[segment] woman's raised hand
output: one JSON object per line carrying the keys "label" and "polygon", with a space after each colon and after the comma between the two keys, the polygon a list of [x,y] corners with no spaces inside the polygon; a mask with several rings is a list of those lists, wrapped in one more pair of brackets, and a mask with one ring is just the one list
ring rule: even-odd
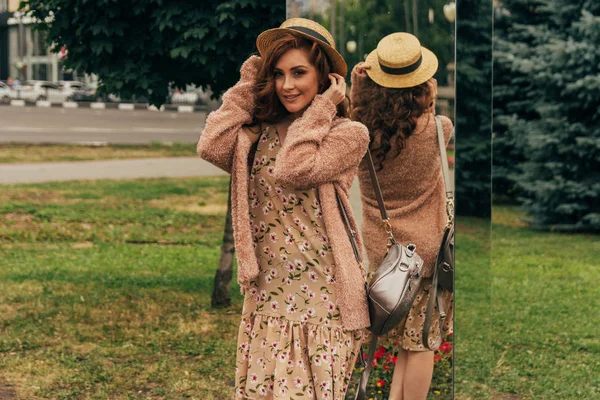
{"label": "woman's raised hand", "polygon": [[344,78],[340,75],[336,73],[330,73],[329,76],[331,83],[330,87],[323,93],[323,96],[331,101],[336,105],[340,103],[345,99],[346,93],[346,83]]}
{"label": "woman's raised hand", "polygon": [[260,56],[252,55],[244,62],[241,68],[241,78],[247,80],[255,80],[263,61]]}
{"label": "woman's raised hand", "polygon": [[437,81],[436,79],[432,77],[427,82],[427,86],[429,87],[430,95],[432,100],[431,101],[430,107],[428,111],[434,114],[435,114],[435,101],[437,97]]}
{"label": "woman's raised hand", "polygon": [[371,66],[363,62],[359,62],[355,67],[355,69],[356,73],[360,76],[366,76],[366,70],[371,69]]}

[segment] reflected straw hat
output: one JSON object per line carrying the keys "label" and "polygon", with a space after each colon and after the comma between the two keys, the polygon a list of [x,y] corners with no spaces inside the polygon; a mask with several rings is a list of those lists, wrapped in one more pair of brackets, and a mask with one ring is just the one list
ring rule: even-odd
{"label": "reflected straw hat", "polygon": [[269,50],[274,41],[285,34],[291,34],[295,36],[305,38],[318,43],[327,55],[332,65],[332,71],[345,77],[347,73],[347,65],[340,53],[335,49],[335,42],[330,32],[318,23],[308,19],[302,18],[292,18],[283,22],[279,28],[270,29],[261,33],[257,38],[256,43],[257,49],[263,58]]}
{"label": "reflected straw hat", "polygon": [[370,68],[365,71],[373,81],[381,86],[389,88],[406,88],[416,86],[429,80],[436,73],[438,66],[438,60],[434,53],[422,46],[417,38],[409,33],[400,32],[391,34],[380,40],[376,49],[369,54],[365,62]]}

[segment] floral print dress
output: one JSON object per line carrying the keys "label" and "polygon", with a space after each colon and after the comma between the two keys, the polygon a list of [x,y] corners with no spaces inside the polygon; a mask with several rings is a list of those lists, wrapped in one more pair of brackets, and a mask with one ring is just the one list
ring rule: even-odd
{"label": "floral print dress", "polygon": [[250,283],[250,288],[246,291],[238,339],[236,358],[236,399],[320,399],[343,400],[360,346],[363,331],[344,331],[341,326],[340,315],[335,296],[335,269],[332,251],[324,226],[321,208],[316,188],[297,190],[279,185],[273,177],[274,165],[281,145],[278,132],[273,125],[262,129],[251,171],[249,188],[250,222],[260,272],[258,278]]}

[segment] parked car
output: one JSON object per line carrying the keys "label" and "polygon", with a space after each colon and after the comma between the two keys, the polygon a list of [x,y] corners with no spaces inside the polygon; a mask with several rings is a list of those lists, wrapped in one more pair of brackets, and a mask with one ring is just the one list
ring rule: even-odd
{"label": "parked car", "polygon": [[11,90],[9,86],[3,82],[0,82],[0,102],[9,102],[10,100],[10,96]]}
{"label": "parked car", "polygon": [[59,85],[48,81],[35,81],[26,81],[20,85],[13,88],[9,96],[14,99],[21,99],[33,102],[43,100],[48,100],[54,102],[64,102],[66,98]]}
{"label": "parked car", "polygon": [[171,104],[188,104],[192,105],[199,104],[205,104],[209,98],[209,94],[205,93],[200,89],[192,86],[188,86],[185,91],[177,89],[171,94]]}
{"label": "parked car", "polygon": [[74,100],[73,97],[76,93],[80,94],[86,92],[86,84],[82,82],[78,81],[59,81],[59,85],[64,95],[66,100]]}

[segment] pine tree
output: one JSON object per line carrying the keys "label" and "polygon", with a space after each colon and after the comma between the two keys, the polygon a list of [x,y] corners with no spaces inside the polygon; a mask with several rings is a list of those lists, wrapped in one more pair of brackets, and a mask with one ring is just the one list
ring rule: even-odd
{"label": "pine tree", "polygon": [[529,77],[533,66],[530,57],[532,47],[537,46],[543,36],[541,32],[548,16],[540,10],[549,0],[504,0],[496,6],[494,11],[493,92],[493,191],[495,201],[515,198],[516,192],[515,178],[520,172],[519,164],[526,160],[521,142],[528,134],[517,122],[539,119],[539,115],[531,106],[536,98],[535,90]]}
{"label": "pine tree", "polygon": [[490,2],[479,0],[463,0],[457,8],[457,52],[456,61],[457,67],[456,90],[456,168],[455,172],[456,186],[456,214],[489,217],[491,209],[490,199],[491,181],[491,98],[492,76],[491,70],[492,26],[491,21],[492,11]]}
{"label": "pine tree", "polygon": [[577,231],[600,231],[600,104],[600,53],[597,48],[600,41],[600,3],[595,0],[550,0],[541,9],[548,17],[539,42],[532,49],[530,78],[536,97],[531,109],[541,118],[528,121],[518,120],[516,125],[527,133],[522,152],[527,155],[527,161],[522,164],[523,173],[519,177],[518,183],[521,190],[524,207],[534,227],[545,229]]}

